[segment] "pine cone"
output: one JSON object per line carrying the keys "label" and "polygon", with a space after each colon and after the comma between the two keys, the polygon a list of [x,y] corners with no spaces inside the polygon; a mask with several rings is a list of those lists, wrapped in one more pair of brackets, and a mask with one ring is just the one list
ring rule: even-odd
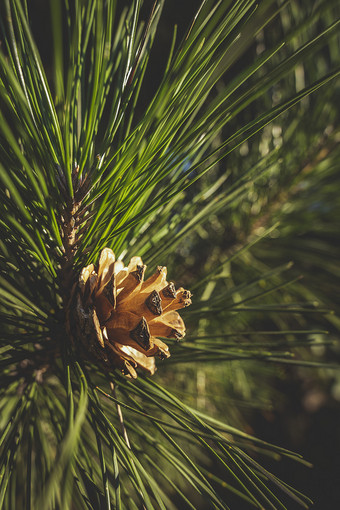
{"label": "pine cone", "polygon": [[101,253],[97,270],[92,264],[83,268],[80,274],[76,296],[75,317],[76,338],[80,338],[82,345],[88,354],[97,358],[110,368],[117,367],[126,375],[133,378],[137,377],[136,367],[141,367],[152,374],[156,371],[155,356],[164,359],[170,356],[169,347],[157,336],[179,339],[185,335],[185,324],[176,310],[191,305],[191,292],[180,288],[176,291],[174,284],[166,282],[167,268],[159,266],[154,274],[144,281],[145,267],[140,257],[133,257],[126,268],[121,260],[116,261],[112,250],[106,247]]}

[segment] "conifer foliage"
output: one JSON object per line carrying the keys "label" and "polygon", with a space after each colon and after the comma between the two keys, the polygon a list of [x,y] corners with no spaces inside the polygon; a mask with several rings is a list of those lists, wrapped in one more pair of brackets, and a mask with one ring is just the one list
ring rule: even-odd
{"label": "conifer foliage", "polygon": [[[254,508],[291,508],[291,503],[309,507],[310,500],[263,467],[258,455],[284,456],[303,462],[299,455],[246,434],[227,411],[221,417],[216,409],[197,406],[188,395],[190,374],[225,365],[233,374],[233,363],[249,363],[257,375],[251,377],[252,392],[262,391],[262,366],[305,364],[323,366],[309,356],[312,340],[323,343],[325,327],[339,327],[335,319],[330,323],[322,306],[315,312],[316,289],[301,285],[295,275],[287,279],[291,257],[279,259],[285,249],[271,249],[280,233],[281,205],[297,198],[299,189],[324,181],[326,190],[334,166],[319,168],[325,160],[334,163],[339,141],[334,103],[339,91],[339,13],[335,2],[324,0],[312,2],[261,0],[203,0],[192,13],[192,21],[182,38],[174,27],[171,43],[162,49],[163,62],[151,101],[145,101],[149,59],[158,44],[157,25],[170,1],[48,0],[49,41],[44,45],[39,34],[39,5],[25,0],[4,0],[0,6],[0,318],[0,509],[130,509],[222,508]],[[287,215],[282,219],[288,241],[294,231]],[[323,238],[322,252],[328,251],[329,239]],[[299,262],[302,251],[296,246],[296,256]],[[296,199],[296,210],[304,210]]]}

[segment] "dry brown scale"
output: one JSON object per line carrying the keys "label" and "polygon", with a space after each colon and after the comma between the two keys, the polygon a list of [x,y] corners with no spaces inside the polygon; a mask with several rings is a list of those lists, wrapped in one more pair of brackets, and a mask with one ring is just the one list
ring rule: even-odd
{"label": "dry brown scale", "polygon": [[145,267],[140,257],[133,257],[126,268],[121,260],[116,260],[112,249],[106,248],[102,250],[97,268],[92,264],[83,268],[80,274],[75,299],[75,303],[71,329],[75,329],[76,337],[81,340],[82,346],[89,355],[100,360],[109,368],[119,368],[126,376],[137,378],[136,368],[140,367],[152,374],[156,371],[155,355],[161,359],[168,358],[170,354],[168,346],[157,337],[180,339],[185,335],[185,324],[176,310],[191,305],[191,292],[181,288],[176,290],[174,284],[166,280],[167,272],[166,267],[159,266],[154,274],[144,281]]}

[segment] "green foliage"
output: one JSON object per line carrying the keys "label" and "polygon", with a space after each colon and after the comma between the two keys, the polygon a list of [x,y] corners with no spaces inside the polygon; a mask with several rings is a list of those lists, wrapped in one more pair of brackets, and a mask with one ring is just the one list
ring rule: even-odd
{"label": "green foliage", "polygon": [[[242,397],[261,406],[273,367],[299,365],[319,367],[334,365],[313,357],[310,347],[328,346],[327,329],[335,335],[340,322],[328,310],[340,305],[330,299],[339,282],[338,249],[330,253],[337,230],[338,202],[339,121],[336,107],[339,97],[339,9],[336,2],[321,0],[304,7],[300,2],[204,0],[181,42],[175,29],[153,99],[145,105],[143,91],[164,2],[155,0],[146,22],[142,23],[142,1],[50,1],[52,52],[41,56],[30,26],[38,14],[25,0],[6,0],[1,4],[0,112],[0,313],[2,324],[0,343],[0,508],[122,509],[127,508],[227,508],[232,494],[247,508],[291,508],[292,500],[308,508],[310,500],[266,470],[256,459],[259,454],[304,462],[298,455],[250,436],[237,427],[237,419],[213,406],[204,413],[185,392],[199,390],[189,378],[201,370],[209,375],[219,369],[228,371],[230,396],[236,377],[243,380]],[[134,381],[124,378],[118,370],[105,371],[96,361],[82,358],[65,330],[65,311],[81,267],[95,261],[103,247],[111,247],[121,259],[140,254],[151,269],[161,263],[168,266],[170,276],[195,291],[193,305],[183,314],[188,330],[187,339],[171,346],[172,357],[161,365],[153,379],[142,374]],[[311,273],[304,283],[299,279],[302,272]]]}

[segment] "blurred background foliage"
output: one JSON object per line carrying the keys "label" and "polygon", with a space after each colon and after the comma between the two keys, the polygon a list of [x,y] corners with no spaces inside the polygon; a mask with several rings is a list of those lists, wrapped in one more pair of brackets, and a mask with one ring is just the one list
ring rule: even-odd
{"label": "blurred background foliage", "polygon": [[[187,155],[175,136],[162,160],[165,178],[149,190],[157,196],[166,182],[169,188],[185,176],[173,197],[134,224],[128,222],[144,209],[134,204],[113,226],[117,234],[105,239],[103,228],[85,240],[94,260],[101,246],[109,245],[126,260],[137,253],[151,269],[160,264],[167,266],[170,278],[193,291],[193,305],[182,314],[189,331],[184,342],[170,344],[172,358],[159,365],[153,383],[141,377],[134,387],[117,375],[117,400],[155,414],[152,398],[167,400],[157,385],[161,385],[180,400],[170,404],[182,412],[179,402],[196,410],[195,419],[211,417],[209,424],[217,429],[227,422],[230,431],[222,428],[225,439],[250,451],[252,458],[316,501],[314,509],[334,509],[340,501],[336,480],[340,462],[331,454],[340,446],[339,432],[335,425],[339,418],[340,383],[339,370],[339,250],[340,127],[339,120],[340,83],[336,70],[340,64],[338,19],[340,12],[338,1],[259,2],[258,11],[248,11],[249,19],[223,56],[220,75],[214,87],[207,90],[196,122],[206,121],[206,142],[189,138]],[[125,110],[126,124],[110,146],[108,160],[124,143],[124,133],[133,133],[162,85],[175,22],[178,27],[177,41],[184,37],[200,1],[165,2],[145,76],[132,110]],[[186,508],[188,498],[193,508],[210,508],[197,490],[186,490],[184,498],[168,486],[172,483],[182,485],[188,473],[162,444],[162,431],[142,431],[134,410],[125,408],[125,424],[137,455],[152,472],[166,473],[168,479],[162,482],[156,476],[167,508]],[[186,447],[230,508],[252,508],[255,503],[246,492],[242,499],[235,488],[232,473],[229,477],[210,451],[175,428],[174,435],[181,448]],[[50,15],[47,3],[33,0],[30,6],[32,32],[39,48],[49,82],[56,83],[48,41],[53,38],[48,24],[41,21]],[[279,449],[251,440],[233,427],[283,448],[296,451],[316,466],[313,470],[295,463]],[[126,481],[121,498],[132,508],[140,508],[132,501],[133,483]],[[95,457],[94,446],[99,433],[93,427],[84,446]],[[150,1],[143,4],[140,17],[146,20],[154,3]],[[299,506],[283,493],[282,500],[289,510]],[[271,476],[255,467],[259,487],[266,476]],[[314,93],[313,84],[322,84],[327,76],[334,77]],[[140,391],[150,392],[150,402],[140,399]],[[51,378],[51,388],[62,393],[55,379]],[[112,414],[112,402],[105,402],[104,411]],[[238,474],[244,469],[233,460],[231,464]],[[60,116],[63,109],[56,98],[56,111]],[[78,267],[85,260],[82,253],[77,261]],[[159,129],[157,114],[151,122]],[[171,420],[160,411],[158,419]],[[99,503],[104,505],[104,496],[97,496]],[[180,126],[178,137],[187,134]],[[264,499],[263,508],[273,508]],[[90,495],[91,483],[84,482]],[[114,416],[115,427],[119,428],[119,420]]]}

